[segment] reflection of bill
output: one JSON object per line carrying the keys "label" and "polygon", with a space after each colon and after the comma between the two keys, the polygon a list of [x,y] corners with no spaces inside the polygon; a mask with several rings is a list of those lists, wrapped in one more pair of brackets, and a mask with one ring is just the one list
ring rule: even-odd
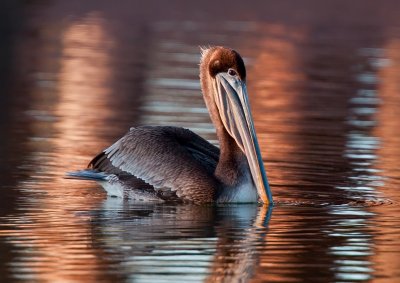
{"label": "reflection of bill", "polygon": [[232,216],[237,218],[233,222],[227,221],[222,222],[220,226],[216,227],[218,238],[217,246],[214,257],[211,269],[211,274],[207,277],[207,282],[245,282],[254,276],[259,265],[260,251],[256,247],[265,246],[266,236],[268,230],[268,226],[272,213],[272,207],[264,205],[259,207],[241,206],[231,207],[233,213]]}
{"label": "reflection of bill", "polygon": [[177,280],[181,282],[192,280],[215,282],[223,281],[228,282],[240,282],[252,276],[258,264],[257,246],[264,245],[269,220],[272,208],[267,206],[247,205],[229,205],[211,206],[146,204],[124,201],[118,198],[106,198],[103,206],[92,220],[93,226],[93,241],[111,254],[115,262],[122,262],[118,268],[124,268],[123,272],[136,282],[142,281]]}

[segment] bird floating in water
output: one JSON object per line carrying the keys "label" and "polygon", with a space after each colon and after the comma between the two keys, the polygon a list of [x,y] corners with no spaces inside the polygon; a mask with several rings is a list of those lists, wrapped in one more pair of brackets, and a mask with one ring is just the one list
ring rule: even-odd
{"label": "bird floating in water", "polygon": [[169,126],[148,126],[132,127],[127,134],[96,156],[89,164],[87,169],[68,173],[68,177],[98,181],[109,195],[143,201],[209,203],[246,203],[259,202],[272,204],[272,197],[264,167],[251,113],[246,87],[246,69],[242,58],[235,50],[222,47],[203,48],[200,64],[200,76],[202,92],[218,137],[220,149],[188,129]]}

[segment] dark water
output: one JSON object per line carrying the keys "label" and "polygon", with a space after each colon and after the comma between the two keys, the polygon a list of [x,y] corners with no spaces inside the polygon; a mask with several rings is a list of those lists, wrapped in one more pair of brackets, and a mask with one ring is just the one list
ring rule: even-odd
{"label": "dark water", "polygon": [[[170,2],[142,1],[5,1],[0,22],[1,61],[0,168],[0,281],[35,282],[392,282],[400,282],[400,75],[400,5],[395,1],[256,1],[251,5],[236,1]],[[96,184],[63,179],[64,172],[84,167],[95,154],[123,134],[130,126],[146,124],[178,125],[189,128],[215,143],[216,137],[200,94],[198,76],[199,45],[223,45],[235,48],[244,56],[248,70],[248,87],[261,148],[276,203],[274,208],[253,205],[185,206],[155,205],[127,202],[107,197]]]}

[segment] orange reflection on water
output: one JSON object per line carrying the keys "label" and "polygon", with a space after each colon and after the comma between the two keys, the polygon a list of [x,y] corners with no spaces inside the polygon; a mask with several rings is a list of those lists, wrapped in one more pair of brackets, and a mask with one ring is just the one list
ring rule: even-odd
{"label": "orange reflection on water", "polygon": [[378,85],[378,90],[380,99],[385,102],[380,105],[379,110],[376,116],[379,126],[374,128],[374,134],[381,139],[382,146],[378,150],[380,158],[379,162],[377,165],[378,168],[383,170],[387,176],[395,177],[398,172],[397,168],[400,168],[400,147],[398,146],[400,137],[399,138],[400,121],[399,117],[400,105],[400,86],[399,82],[400,66],[400,39],[390,39],[385,46],[385,58],[381,59],[380,63],[384,65],[378,69],[378,75],[380,83]]}
{"label": "orange reflection on water", "polygon": [[[302,63],[300,51],[296,45],[296,41],[301,41],[307,39],[307,31],[303,29],[296,29],[296,32],[283,26],[273,25],[269,33],[280,35],[276,37],[262,39],[259,45],[258,52],[253,52],[259,55],[253,59],[254,63],[249,69],[248,74],[249,80],[256,79],[249,82],[251,89],[249,90],[253,113],[263,157],[264,157],[266,170],[270,180],[274,185],[288,184],[288,179],[290,175],[287,170],[283,170],[276,161],[286,161],[291,160],[291,156],[299,150],[297,143],[289,142],[297,132],[296,124],[290,121],[299,121],[302,117],[298,106],[299,88],[294,86],[298,83],[305,80],[304,74],[300,72]],[[293,40],[289,40],[284,36],[294,37]],[[262,113],[268,113],[264,116]]]}
{"label": "orange reflection on water", "polygon": [[[298,104],[299,94],[299,87],[292,87],[305,80],[304,74],[299,71],[302,67],[301,54],[296,42],[307,40],[307,30],[303,29],[288,29],[284,26],[274,25],[269,32],[279,36],[268,38],[263,38],[259,45],[259,50],[255,53],[259,55],[254,58],[253,64],[248,70],[249,84],[250,88],[249,92],[251,101],[255,124],[260,145],[265,162],[265,166],[275,200],[282,202],[289,194],[288,188],[280,188],[279,185],[290,183],[290,173],[288,169],[280,167],[279,161],[290,161],[293,154],[300,150],[298,143],[290,142],[299,131],[291,121],[298,121],[302,119],[302,114],[299,110]],[[299,250],[290,251],[276,255],[267,250],[260,257],[259,264],[255,270],[255,282],[260,280],[283,282],[291,279],[282,273],[275,274],[261,271],[266,270],[283,262],[296,262]],[[284,231],[293,231],[305,220],[300,216],[289,214],[284,215],[285,220],[280,225],[279,216],[273,213],[271,221],[276,229]],[[286,241],[281,234],[269,234],[264,239],[264,243],[281,243]],[[291,37],[289,41],[286,36]],[[253,82],[252,78],[256,78]]]}
{"label": "orange reflection on water", "polygon": [[[380,106],[376,116],[379,126],[374,128],[374,135],[380,138],[381,145],[377,150],[379,156],[379,160],[375,165],[376,169],[382,170],[384,176],[388,176],[384,181],[384,185],[380,189],[384,194],[385,198],[391,199],[397,203],[400,201],[399,187],[400,183],[396,177],[400,166],[400,149],[399,144],[400,138],[399,134],[400,124],[399,114],[400,110],[400,86],[399,82],[400,66],[400,39],[390,39],[384,46],[385,58],[380,61],[383,65],[379,70],[377,74],[379,79],[378,89],[379,97],[384,102]],[[376,206],[371,208],[377,215],[377,223],[375,240],[380,245],[376,245],[376,252],[374,253],[373,260],[378,268],[377,273],[380,274],[390,275],[394,278],[399,276],[400,264],[400,260],[399,253],[394,251],[400,244],[398,236],[399,230],[399,225],[387,221],[387,215],[396,215],[397,206]],[[391,280],[380,279],[376,282],[391,282]]]}
{"label": "orange reflection on water", "polygon": [[[13,234],[17,243],[19,238],[32,238],[30,249],[37,253],[38,261],[27,262],[28,266],[22,266],[36,275],[35,280],[52,282],[69,281],[84,278],[85,282],[95,282],[105,276],[101,263],[104,259],[99,258],[97,250],[92,248],[90,217],[78,217],[76,211],[92,209],[103,198],[101,194],[85,192],[81,183],[62,179],[66,171],[84,167],[96,151],[102,148],[105,142],[100,133],[99,129],[112,114],[106,106],[111,101],[110,83],[112,76],[110,57],[113,42],[106,28],[106,23],[99,15],[89,14],[83,18],[70,23],[62,33],[59,62],[60,67],[56,89],[50,95],[57,95],[54,109],[50,112],[55,121],[46,122],[45,128],[55,134],[33,145],[42,148],[45,154],[36,155],[32,157],[34,163],[41,164],[37,168],[37,176],[33,176],[28,184],[22,184],[24,189],[45,193],[32,202],[38,212],[25,215],[30,225],[19,225],[17,233]],[[43,125],[34,125],[40,122],[33,122],[34,136],[40,136]],[[32,104],[33,109],[40,108],[41,98]],[[91,268],[92,272],[84,272],[82,266]],[[94,188],[93,184],[86,183],[88,187]],[[49,95],[48,99],[55,99]],[[79,270],[83,270],[80,277]]]}
{"label": "orange reflection on water", "polygon": [[[71,162],[78,156],[85,154],[87,149],[98,145],[97,140],[105,121],[114,115],[108,106],[112,100],[110,86],[112,77],[110,52],[114,43],[107,31],[105,21],[96,14],[90,14],[85,18],[70,25],[65,31],[62,38],[61,65],[58,87],[59,102],[56,104],[55,115],[60,118],[56,126],[59,131],[59,137],[56,141],[58,147],[67,147],[73,158]],[[84,137],[83,144],[75,144],[73,139]],[[65,156],[67,152],[63,150],[61,154]]]}

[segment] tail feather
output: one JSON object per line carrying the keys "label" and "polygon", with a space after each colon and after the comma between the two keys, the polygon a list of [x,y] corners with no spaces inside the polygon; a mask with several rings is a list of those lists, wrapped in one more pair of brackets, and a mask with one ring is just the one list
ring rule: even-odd
{"label": "tail feather", "polygon": [[87,180],[100,181],[107,181],[110,175],[103,172],[101,172],[93,170],[85,169],[87,170],[81,170],[77,171],[69,172],[66,173],[66,178],[77,179]]}

